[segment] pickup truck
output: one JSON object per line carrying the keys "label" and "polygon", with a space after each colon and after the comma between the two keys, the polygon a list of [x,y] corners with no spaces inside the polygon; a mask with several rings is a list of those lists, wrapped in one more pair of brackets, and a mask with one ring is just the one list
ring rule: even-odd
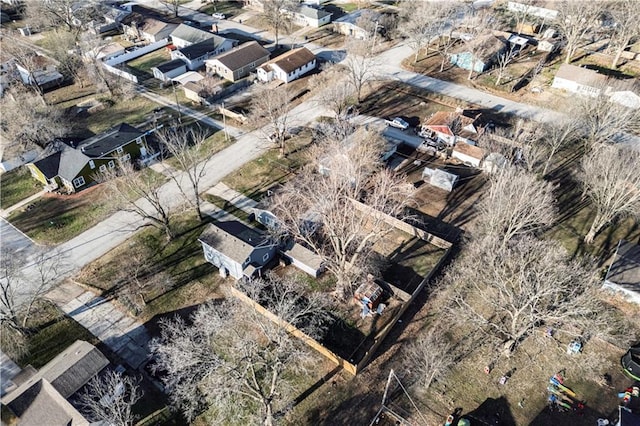
{"label": "pickup truck", "polygon": [[399,117],[397,117],[391,120],[385,120],[386,124],[392,127],[398,128],[402,130],[406,130],[409,126],[409,125],[406,121]]}

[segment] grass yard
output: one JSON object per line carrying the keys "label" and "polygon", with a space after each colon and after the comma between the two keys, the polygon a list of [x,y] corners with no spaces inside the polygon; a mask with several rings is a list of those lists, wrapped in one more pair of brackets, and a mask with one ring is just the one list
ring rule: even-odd
{"label": "grass yard", "polygon": [[28,325],[36,331],[27,338],[28,353],[24,356],[13,360],[22,367],[30,364],[37,369],[41,367],[78,339],[85,340],[93,344],[97,344],[98,340],[87,330],[74,320],[64,315],[59,309],[49,302],[41,302],[34,312]]}
{"label": "grass yard", "polygon": [[109,198],[105,194],[103,186],[96,186],[72,195],[63,195],[48,193],[27,206],[11,213],[8,218],[11,223],[38,243],[45,244],[56,244],[64,242],[78,235],[96,224],[108,216],[113,210]]}
{"label": "grass yard", "polygon": [[[164,232],[152,227],[143,230],[124,243],[101,258],[84,267],[76,278],[80,282],[85,283],[103,291],[104,295],[117,294],[128,282],[117,273],[123,266],[142,261],[151,268],[152,274],[167,273],[172,283],[169,289],[153,290],[145,293],[146,304],[138,314],[139,320],[148,320],[155,316],[198,304],[215,297],[218,287],[224,281],[217,273],[217,269],[205,261],[198,238],[208,222],[201,222],[194,213],[190,211],[173,219],[177,237],[167,244]],[[144,259],[136,258],[137,252],[146,254]],[[141,280],[148,279],[143,274]]]}
{"label": "grass yard", "polygon": [[[207,131],[215,132],[209,135],[205,141],[204,140],[204,145],[203,149],[207,152],[213,155],[223,150],[234,143],[236,139],[230,136],[228,141],[225,136],[225,132],[215,129],[209,128],[201,123],[200,122],[200,126],[207,129]],[[180,166],[173,156],[164,161],[170,166],[182,170]],[[211,164],[209,162],[209,167]]]}
{"label": "grass yard", "polygon": [[85,118],[78,118],[78,123],[82,125],[92,132],[97,134],[106,130],[122,122],[134,125],[142,123],[149,119],[153,111],[159,106],[150,100],[141,96],[134,96],[120,100],[110,106],[106,106],[105,109]]}
{"label": "grass yard", "polygon": [[198,11],[206,14],[221,13],[225,13],[225,19],[231,19],[234,17],[243,13],[243,2],[232,0],[218,0],[200,7]]}
{"label": "grass yard", "polygon": [[160,48],[147,54],[127,62],[127,66],[134,69],[139,72],[145,74],[153,74],[151,68],[155,67],[160,64],[171,60],[170,52],[165,48]]}
{"label": "grass yard", "polygon": [[305,149],[312,144],[312,136],[310,130],[306,129],[287,141],[287,156],[279,159],[279,150],[274,148],[268,151],[261,156],[226,176],[223,180],[228,186],[258,201],[268,189],[291,178],[299,168],[308,163],[309,160]]}
{"label": "grass yard", "polygon": [[42,190],[42,184],[33,178],[27,168],[23,166],[0,175],[0,208],[5,209],[32,195],[37,193]]}

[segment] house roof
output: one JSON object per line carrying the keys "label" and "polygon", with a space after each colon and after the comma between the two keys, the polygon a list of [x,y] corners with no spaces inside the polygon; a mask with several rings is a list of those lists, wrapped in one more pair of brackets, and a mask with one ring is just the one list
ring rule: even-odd
{"label": "house roof", "polygon": [[317,20],[319,20],[331,15],[333,14],[322,9],[317,9],[306,5],[302,5],[298,10],[298,12],[306,17]]}
{"label": "house roof", "polygon": [[312,268],[318,270],[322,265],[323,261],[322,257],[298,243],[294,243],[292,247],[284,253],[291,257]]}
{"label": "house roof", "polygon": [[581,84],[590,86],[593,85],[598,85],[606,82],[607,77],[593,70],[569,64],[562,64],[556,73],[555,77],[575,82]]}
{"label": "house roof", "polygon": [[335,20],[334,22],[351,24],[355,26],[357,21],[362,15],[365,10],[370,11],[366,13],[372,13],[372,18],[377,18],[381,16],[379,13],[370,9],[360,9],[355,11],[341,17]]}
{"label": "house roof", "polygon": [[206,40],[214,36],[215,35],[211,33],[185,24],[179,24],[171,33],[171,38],[178,38],[184,40],[193,44]]}
{"label": "house roof", "polygon": [[640,293],[640,245],[629,242],[625,240],[620,240],[614,259],[610,267],[606,277],[606,281],[616,284],[624,289]]}
{"label": "house roof", "polygon": [[213,34],[211,34],[211,37],[205,40],[185,47],[179,50],[184,56],[190,60],[195,59],[214,51],[220,47],[227,39]]}
{"label": "house roof", "polygon": [[236,47],[229,51],[220,55],[213,60],[219,61],[222,65],[231,70],[237,70],[270,54],[268,50],[263,47],[256,41],[252,41]]}
{"label": "house roof", "polygon": [[144,135],[140,130],[126,123],[122,123],[102,133],[81,142],[77,148],[89,157],[100,157],[118,148],[128,144],[138,138]]}
{"label": "house roof", "polygon": [[484,156],[484,150],[476,146],[463,142],[457,142],[454,147],[453,150],[479,160],[482,160]]}
{"label": "house roof", "polygon": [[33,163],[47,179],[51,179],[58,175],[59,166],[62,154],[62,151],[58,151],[47,156]]}
{"label": "house roof", "polygon": [[472,137],[477,135],[477,132],[474,126],[478,117],[469,117],[464,115],[464,112],[457,111],[453,112],[443,111],[438,111],[431,116],[426,122],[424,126],[433,131],[451,136],[457,135],[464,137]]}
{"label": "house roof", "polygon": [[154,68],[161,72],[163,74],[186,65],[186,63],[181,59],[174,59],[160,64],[155,67]]}
{"label": "house roof", "polygon": [[172,81],[178,82],[180,84],[184,85],[190,82],[197,82],[204,79],[202,75],[197,72],[193,71],[189,71],[173,78],[172,77]]}
{"label": "house roof", "polygon": [[49,425],[53,426],[82,425],[89,425],[89,422],[45,379],[41,379],[34,383],[8,406],[12,412],[20,419],[19,424],[30,425]]}
{"label": "house roof", "polygon": [[459,50],[459,52],[473,52],[478,60],[483,62],[487,62],[506,47],[505,42],[491,33],[486,33],[480,35],[468,43],[463,45]]}
{"label": "house roof", "polygon": [[315,55],[305,47],[295,49],[291,50],[261,66],[268,70],[271,65],[275,65],[287,73],[289,73],[311,62],[315,59]]}
{"label": "house roof", "polygon": [[168,23],[152,18],[144,18],[142,25],[139,26],[139,29],[143,32],[148,34],[155,35],[168,28],[176,28],[176,24],[172,24]]}
{"label": "house roof", "polygon": [[199,240],[209,246],[240,264],[244,263],[256,247],[263,244],[267,239],[256,231],[237,221],[225,221],[209,225],[200,236]]}
{"label": "house roof", "polygon": [[85,341],[77,340],[43,367],[32,377],[13,391],[2,398],[2,403],[8,405],[19,398],[23,393],[27,391],[36,383],[42,379],[47,380],[58,393],[66,400],[109,364],[105,356],[93,345]]}

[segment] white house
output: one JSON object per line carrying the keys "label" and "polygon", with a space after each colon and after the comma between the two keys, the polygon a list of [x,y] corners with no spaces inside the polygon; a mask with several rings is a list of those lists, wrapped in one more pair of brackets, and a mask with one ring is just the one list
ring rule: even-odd
{"label": "white house", "polygon": [[606,85],[607,77],[593,70],[569,64],[562,64],[555,75],[552,87],[570,92],[593,97],[599,96],[602,88]]}
{"label": "white house", "polygon": [[634,92],[630,90],[622,90],[618,91],[610,91],[610,99],[611,101],[627,107],[629,108],[636,109],[640,108],[640,96]]}
{"label": "white house", "polygon": [[288,83],[315,69],[316,67],[316,57],[311,51],[304,47],[288,51],[284,54],[279,56],[257,68],[257,76],[260,81],[267,82],[276,79]]}
{"label": "white house", "polygon": [[85,52],[85,57],[92,59],[94,58],[99,60],[106,61],[117,56],[121,55],[125,53],[125,48],[120,44],[116,42],[112,42],[102,46],[98,46],[94,48],[89,51]]}
{"label": "white house", "polygon": [[294,24],[301,26],[309,26],[318,28],[331,22],[332,13],[323,9],[315,8],[305,5],[301,5],[298,9],[290,13]]}
{"label": "white house", "polygon": [[181,59],[176,59],[162,63],[155,67],[151,68],[152,71],[155,78],[165,82],[172,80],[173,78],[181,75],[187,72],[186,63]]}
{"label": "white house", "polygon": [[514,12],[524,13],[530,15],[542,18],[546,20],[554,20],[557,16],[559,12],[556,10],[545,8],[517,2],[509,1],[507,5],[508,10]]}
{"label": "white house", "polygon": [[362,27],[360,19],[365,11],[370,15],[370,20],[376,21],[381,15],[377,12],[367,9],[359,9],[333,21],[333,30],[336,32],[359,39],[367,39],[369,36],[369,30]]}
{"label": "white house", "polygon": [[34,56],[32,61],[33,68],[29,70],[16,61],[15,65],[19,75],[24,84],[29,85],[36,85],[43,89],[45,89],[59,85],[63,80],[63,75],[58,71],[56,66],[49,60],[43,56]]}
{"label": "white house", "polygon": [[252,41],[238,46],[227,52],[205,62],[208,76],[215,74],[229,81],[234,82],[247,76],[261,65],[268,61],[270,56],[270,52],[255,41]]}
{"label": "white house", "polygon": [[222,277],[229,275],[238,280],[244,277],[251,277],[262,270],[277,254],[277,244],[273,242],[253,229],[237,221],[227,221],[209,225],[201,235],[199,239],[203,248],[205,259],[218,268]]}
{"label": "white house", "polygon": [[455,144],[452,153],[452,158],[458,159],[465,164],[474,167],[479,167],[484,157],[484,150],[476,146],[474,146],[464,142],[459,142]]}
{"label": "white house", "polygon": [[459,142],[465,142],[469,144],[475,144],[478,137],[481,131],[478,124],[479,114],[473,117],[466,116],[464,110],[459,109],[454,112],[439,111],[430,116],[421,128],[420,136],[427,138],[434,138],[442,141],[452,146]]}
{"label": "white house", "polygon": [[199,43],[213,37],[215,34],[184,24],[180,24],[170,34],[172,44],[178,49],[198,43]]}
{"label": "white house", "polygon": [[171,51],[171,59],[180,59],[184,61],[188,70],[194,71],[204,66],[205,61],[215,56],[231,50],[237,42],[237,41],[211,34],[211,37],[203,41],[183,47],[182,49]]}
{"label": "white house", "polygon": [[88,26],[89,30],[97,34],[113,30],[118,28],[123,19],[131,13],[130,11],[117,7],[104,5],[105,11],[101,19],[90,22]]}

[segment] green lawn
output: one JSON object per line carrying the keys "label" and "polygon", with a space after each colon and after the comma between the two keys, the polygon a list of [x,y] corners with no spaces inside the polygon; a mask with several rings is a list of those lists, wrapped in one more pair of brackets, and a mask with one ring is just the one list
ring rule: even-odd
{"label": "green lawn", "polygon": [[[227,140],[223,131],[216,131],[213,133],[204,141],[205,146],[204,149],[208,152],[212,152],[214,155],[234,143],[235,139],[231,137]],[[172,156],[165,161],[168,165],[174,168],[181,169],[177,161]],[[210,130],[215,130],[211,129],[207,128]],[[202,122],[200,125],[202,126]]]}
{"label": "green lawn", "polygon": [[74,119],[78,127],[85,128],[96,134],[104,131],[122,122],[134,125],[144,122],[151,117],[153,111],[159,105],[141,96],[133,96],[126,99],[117,101],[112,105],[105,105],[105,109],[86,117]]}
{"label": "green lawn", "polygon": [[147,262],[155,268],[156,273],[165,272],[171,277],[174,286],[163,293],[150,293],[145,296],[146,304],[138,316],[145,321],[156,315],[174,311],[181,308],[201,303],[212,298],[223,279],[217,273],[217,269],[205,261],[198,238],[209,221],[202,222],[198,219],[194,211],[189,211],[173,219],[177,237],[167,244],[164,232],[152,227],[143,230],[105,256],[84,267],[77,277],[77,280],[97,288],[107,294],[114,292],[116,281],[114,277],[123,265],[132,262],[128,260],[137,253],[147,253]]}
{"label": "green lawn", "polygon": [[170,61],[171,59],[170,53],[164,48],[161,48],[133,60],[127,62],[127,66],[131,68],[135,69],[140,72],[145,73],[152,74],[151,68],[152,68],[164,62]]}
{"label": "green lawn", "polygon": [[20,167],[0,175],[0,208],[5,209],[30,196],[38,192],[43,188],[42,184],[33,178],[26,167]]}
{"label": "green lawn", "polygon": [[99,341],[87,330],[74,320],[64,315],[59,309],[49,302],[42,302],[34,313],[28,326],[33,328],[35,332],[27,338],[28,353],[24,356],[13,360],[22,367],[30,364],[37,369],[43,366],[57,355],[64,349],[79,339],[95,344]]}

